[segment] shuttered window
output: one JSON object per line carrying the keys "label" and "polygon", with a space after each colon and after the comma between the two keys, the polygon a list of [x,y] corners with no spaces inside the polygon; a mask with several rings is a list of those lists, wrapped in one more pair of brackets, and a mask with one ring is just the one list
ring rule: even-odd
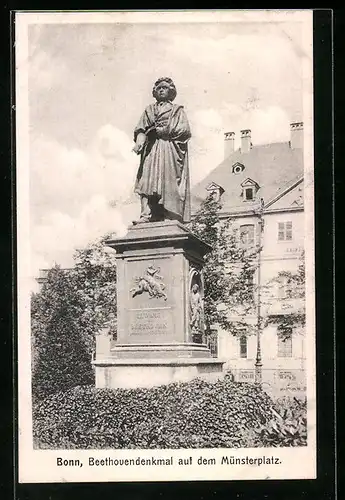
{"label": "shuttered window", "polygon": [[285,222],[278,222],[278,241],[287,241],[292,240],[292,221],[289,221]]}
{"label": "shuttered window", "polygon": [[240,226],[240,241],[242,246],[246,248],[251,247],[254,245],[254,225],[252,224],[246,224],[248,225],[244,225]]}

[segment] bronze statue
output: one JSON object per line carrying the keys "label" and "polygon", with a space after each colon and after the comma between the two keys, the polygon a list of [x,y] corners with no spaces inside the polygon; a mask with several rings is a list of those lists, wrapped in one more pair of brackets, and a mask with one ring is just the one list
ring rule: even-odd
{"label": "bronze statue", "polygon": [[135,184],[135,192],[139,194],[141,199],[141,212],[139,220],[133,222],[134,224],[171,219],[186,222],[190,222],[190,187],[188,161],[188,142],[191,136],[189,124],[183,106],[172,103],[176,96],[176,87],[170,78],[165,77],[157,80],[154,85],[152,93],[156,100],[155,104],[150,104],[144,111],[134,132],[135,145],[133,151],[141,155],[140,163]]}
{"label": "bronze statue", "polygon": [[201,334],[203,330],[202,328],[203,316],[203,301],[200,292],[199,284],[194,283],[191,289],[190,302],[190,326],[192,334]]}

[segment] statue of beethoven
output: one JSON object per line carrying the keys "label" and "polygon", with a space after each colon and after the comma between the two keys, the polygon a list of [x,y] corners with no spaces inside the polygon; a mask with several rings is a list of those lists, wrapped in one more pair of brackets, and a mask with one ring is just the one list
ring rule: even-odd
{"label": "statue of beethoven", "polygon": [[133,151],[141,155],[140,163],[135,184],[135,192],[139,194],[141,199],[141,209],[140,218],[133,224],[173,219],[185,222],[190,222],[190,187],[188,161],[188,142],[191,136],[188,120],[183,107],[172,102],[175,98],[177,93],[174,83],[170,78],[165,77],[157,80],[154,85],[152,93],[156,100],[155,104],[150,104],[143,113],[134,131],[134,138],[135,144]]}

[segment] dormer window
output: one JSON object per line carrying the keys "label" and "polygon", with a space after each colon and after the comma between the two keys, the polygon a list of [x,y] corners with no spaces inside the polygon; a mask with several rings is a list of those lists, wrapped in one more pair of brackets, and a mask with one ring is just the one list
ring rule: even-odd
{"label": "dormer window", "polygon": [[236,162],[232,167],[232,173],[236,175],[242,173],[244,170],[244,165],[238,162]]}
{"label": "dormer window", "polygon": [[208,195],[211,196],[214,201],[218,202],[224,192],[224,189],[219,185],[213,182],[205,189],[208,191]]}
{"label": "dormer window", "polygon": [[254,197],[253,188],[245,188],[245,199],[250,201],[254,199]]}
{"label": "dormer window", "polygon": [[254,201],[256,198],[257,193],[260,188],[260,187],[256,182],[249,178],[247,178],[244,182],[240,183],[243,189],[242,194],[244,201]]}

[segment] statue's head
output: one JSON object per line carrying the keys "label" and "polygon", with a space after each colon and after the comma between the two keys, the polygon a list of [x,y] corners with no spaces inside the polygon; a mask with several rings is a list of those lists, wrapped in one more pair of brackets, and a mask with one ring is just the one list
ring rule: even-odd
{"label": "statue's head", "polygon": [[158,101],[166,101],[168,100],[173,101],[177,94],[176,88],[174,83],[172,79],[168,77],[162,77],[157,80],[154,85],[152,93],[153,97]]}
{"label": "statue's head", "polygon": [[199,285],[197,284],[193,284],[192,289],[193,293],[197,293],[199,290]]}

